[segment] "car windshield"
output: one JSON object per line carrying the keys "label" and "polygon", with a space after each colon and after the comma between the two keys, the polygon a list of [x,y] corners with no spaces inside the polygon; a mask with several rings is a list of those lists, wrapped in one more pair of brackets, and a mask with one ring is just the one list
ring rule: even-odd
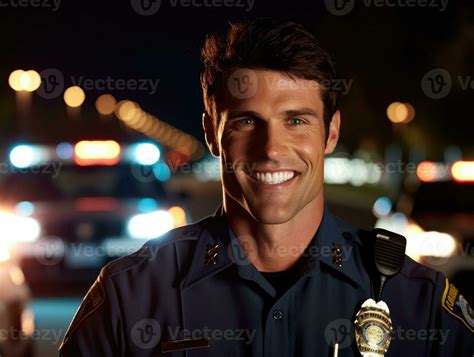
{"label": "car windshield", "polygon": [[51,167],[39,168],[33,172],[17,172],[9,174],[0,181],[0,202],[45,201],[65,200],[83,197],[111,197],[127,199],[147,197],[164,198],[165,194],[163,186],[155,177],[149,167],[124,165],[108,166],[83,166],[64,165],[55,171]]}
{"label": "car windshield", "polygon": [[474,211],[474,183],[459,183],[452,181],[447,181],[445,182],[441,182],[425,183],[421,185],[415,195],[413,207],[413,215],[433,212],[448,213],[466,213]]}

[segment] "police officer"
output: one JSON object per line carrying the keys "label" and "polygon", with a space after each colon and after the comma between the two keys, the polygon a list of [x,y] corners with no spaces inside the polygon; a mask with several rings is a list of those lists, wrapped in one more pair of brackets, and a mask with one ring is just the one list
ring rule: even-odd
{"label": "police officer", "polygon": [[[362,321],[361,304],[376,295],[376,285],[372,271],[367,263],[370,240],[364,232],[332,215],[324,202],[323,179],[324,156],[333,152],[339,137],[340,115],[337,109],[337,93],[331,86],[335,79],[334,62],[310,34],[298,24],[266,20],[232,24],[226,36],[208,36],[202,51],[204,69],[201,76],[205,107],[203,122],[207,143],[212,154],[220,158],[223,190],[223,203],[212,216],[190,225],[173,230],[161,238],[149,241],[137,252],[107,265],[89,291],[74,318],[60,348],[63,356],[342,356],[359,356],[361,332],[376,355],[395,356],[472,356],[474,352],[474,318],[472,310],[459,292],[442,274],[417,264],[407,257],[400,272],[386,282],[381,298],[389,309],[373,308],[367,318],[382,315],[379,320],[369,321],[358,334],[353,321]],[[388,334],[380,325],[390,324]]]}

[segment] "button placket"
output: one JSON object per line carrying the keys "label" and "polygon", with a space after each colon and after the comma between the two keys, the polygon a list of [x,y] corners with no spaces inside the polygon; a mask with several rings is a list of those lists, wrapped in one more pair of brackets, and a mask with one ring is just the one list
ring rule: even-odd
{"label": "button placket", "polygon": [[270,357],[280,355],[290,355],[293,347],[292,344],[292,337],[293,333],[290,328],[291,324],[289,318],[289,311],[292,310],[292,305],[294,292],[290,290],[295,287],[294,286],[276,301],[272,305],[267,314],[266,319],[266,324],[264,334],[265,343],[264,344],[264,357]]}

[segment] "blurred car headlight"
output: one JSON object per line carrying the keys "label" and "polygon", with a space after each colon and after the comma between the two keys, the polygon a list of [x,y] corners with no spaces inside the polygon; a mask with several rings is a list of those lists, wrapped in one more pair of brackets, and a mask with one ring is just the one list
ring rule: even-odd
{"label": "blurred car headlight", "polygon": [[432,231],[427,232],[423,232],[419,233],[415,236],[410,236],[410,250],[413,255],[417,254],[421,257],[425,256],[436,257],[448,257],[453,256],[456,250],[457,246],[455,238],[449,234],[440,232]]}
{"label": "blurred car headlight", "polygon": [[375,228],[382,228],[393,231],[404,236],[407,239],[406,254],[416,261],[420,262],[422,257],[437,257],[444,258],[453,256],[458,248],[457,240],[451,235],[447,233],[434,231],[426,231],[415,222],[412,220],[405,217],[405,219],[401,219],[402,214],[398,213],[393,214],[393,215],[379,219],[376,224]]}
{"label": "blurred car headlight", "polygon": [[8,213],[0,212],[0,225],[2,232],[2,240],[9,243],[20,242],[31,242],[35,241],[39,238],[41,230],[39,222],[33,218],[27,217],[22,217],[12,214]]}
{"label": "blurred car headlight", "polygon": [[8,243],[2,240],[0,240],[0,263],[3,262],[9,261],[11,257],[10,248]]}
{"label": "blurred car headlight", "polygon": [[152,239],[160,236],[174,228],[174,220],[172,214],[164,210],[160,210],[149,213],[139,214],[134,216],[128,221],[127,228],[129,234],[132,238],[141,239]]}
{"label": "blurred car headlight", "polygon": [[161,155],[159,148],[155,145],[150,143],[139,143],[134,146],[134,161],[141,165],[152,165],[156,164],[159,160]]}

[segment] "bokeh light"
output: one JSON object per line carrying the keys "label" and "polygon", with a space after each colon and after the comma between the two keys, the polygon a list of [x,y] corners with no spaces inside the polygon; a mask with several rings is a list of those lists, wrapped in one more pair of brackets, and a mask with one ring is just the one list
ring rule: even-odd
{"label": "bokeh light", "polygon": [[127,122],[132,120],[140,109],[138,105],[134,102],[127,100],[117,103],[117,104],[115,108],[115,112],[118,118],[123,121]]}
{"label": "bokeh light", "polygon": [[26,71],[22,70],[15,70],[10,74],[9,79],[9,83],[10,87],[16,91],[23,91],[32,92],[38,89],[41,84],[41,78],[37,71],[31,70]]}
{"label": "bokeh light", "polygon": [[67,89],[64,93],[64,100],[66,104],[70,107],[78,107],[82,105],[85,99],[85,94],[83,90],[80,87],[76,86],[72,86]]}
{"label": "bokeh light", "polygon": [[396,123],[401,123],[405,124],[410,122],[414,119],[415,113],[414,107],[410,103],[392,102],[387,108],[387,116],[391,122]]}
{"label": "bokeh light", "polygon": [[439,175],[438,170],[436,163],[428,161],[423,161],[418,165],[416,170],[416,174],[419,180],[423,182],[429,182],[433,181],[437,179]]}
{"label": "bokeh light", "polygon": [[388,215],[391,212],[392,208],[392,204],[391,200],[387,197],[382,196],[378,198],[375,202],[373,206],[373,214],[377,217],[384,217]]}
{"label": "bokeh light", "polygon": [[108,94],[105,94],[98,97],[95,103],[96,108],[99,113],[103,115],[111,115],[114,111],[116,104],[116,100],[112,95]]}
{"label": "bokeh light", "polygon": [[74,154],[74,148],[72,144],[67,142],[62,142],[57,145],[56,149],[56,153],[59,158],[63,160],[69,160],[73,158]]}
{"label": "bokeh light", "polygon": [[453,165],[451,170],[452,176],[456,181],[461,182],[474,182],[474,161],[458,161]]}
{"label": "bokeh light", "polygon": [[21,80],[22,74],[25,72],[22,70],[16,70],[12,72],[9,77],[9,84],[12,89],[16,91],[21,91],[22,89]]}
{"label": "bokeh light", "polygon": [[31,146],[27,145],[19,145],[11,150],[10,155],[10,160],[12,164],[16,167],[21,168],[25,168],[31,166],[35,161],[35,154],[34,150]]}

